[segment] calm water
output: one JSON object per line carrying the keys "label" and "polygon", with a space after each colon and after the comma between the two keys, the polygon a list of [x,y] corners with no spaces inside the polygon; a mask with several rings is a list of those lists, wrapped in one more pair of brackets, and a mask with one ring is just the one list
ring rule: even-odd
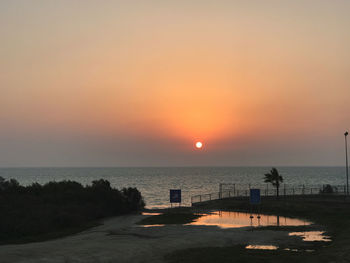
{"label": "calm water", "polygon": [[[273,226],[302,226],[311,225],[313,222],[306,221],[301,219],[284,217],[282,216],[259,214],[253,213],[239,212],[219,211],[215,211],[208,214],[203,214],[192,222],[186,224],[184,225],[199,226],[216,226],[223,229],[228,228],[254,227]],[[157,224],[153,225],[143,225],[143,227],[157,227],[166,226],[163,224]],[[142,213],[142,215],[160,215],[160,213]],[[320,231],[314,231],[306,233],[314,233],[319,232],[322,234]]]}
{"label": "calm water", "polygon": [[298,236],[302,237],[302,240],[308,242],[319,241],[328,242],[332,241],[330,236],[323,235],[325,234],[325,231],[305,231],[303,232],[293,232],[289,233],[289,236]]}
{"label": "calm water", "polygon": [[[169,206],[169,189],[182,189],[182,193],[183,205],[190,205],[190,195],[203,194],[213,192],[219,192],[219,183],[234,183],[245,189],[249,183],[253,186],[263,184],[264,173],[269,171],[271,167],[190,167],[182,168],[178,167],[160,168],[146,168],[0,168],[0,176],[7,178],[13,178],[26,185],[34,182],[45,183],[50,181],[71,180],[77,181],[83,184],[89,184],[94,180],[102,178],[110,181],[113,186],[118,188],[127,187],[137,187],[142,193],[145,199],[148,208]],[[345,183],[345,169],[342,167],[279,167],[278,169],[283,176],[286,184],[290,185],[299,186],[303,184],[308,185],[320,185],[324,184],[341,185]]]}
{"label": "calm water", "polygon": [[187,225],[198,225],[213,226],[217,226],[221,228],[236,228],[252,226],[252,227],[269,226],[303,226],[313,224],[307,221],[295,218],[290,218],[281,216],[269,215],[251,213],[237,212],[217,211],[210,214],[207,214],[202,216]]}

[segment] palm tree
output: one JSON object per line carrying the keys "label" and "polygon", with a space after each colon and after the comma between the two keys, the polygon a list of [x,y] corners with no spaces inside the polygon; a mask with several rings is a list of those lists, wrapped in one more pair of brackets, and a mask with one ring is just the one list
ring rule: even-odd
{"label": "palm tree", "polygon": [[277,194],[277,198],[279,195],[279,191],[280,183],[284,182],[283,181],[283,177],[281,176],[276,168],[272,168],[270,172],[270,173],[265,174],[264,182],[267,183],[271,183],[275,188],[276,186]]}

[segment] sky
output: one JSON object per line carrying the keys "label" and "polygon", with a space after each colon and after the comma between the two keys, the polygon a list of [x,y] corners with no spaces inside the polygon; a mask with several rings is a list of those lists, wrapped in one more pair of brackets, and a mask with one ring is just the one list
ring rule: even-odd
{"label": "sky", "polygon": [[[55,166],[302,166],[336,166],[345,164],[344,131],[350,128],[349,100],[350,96],[350,1],[299,0],[185,1],[111,1],[1,0],[0,5],[0,167]],[[197,141],[204,143],[202,150],[194,147]]]}

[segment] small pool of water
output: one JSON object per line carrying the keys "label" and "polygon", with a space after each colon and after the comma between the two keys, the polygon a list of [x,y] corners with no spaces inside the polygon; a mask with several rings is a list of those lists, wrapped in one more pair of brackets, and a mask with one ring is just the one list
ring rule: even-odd
{"label": "small pool of water", "polygon": [[154,224],[150,225],[141,225],[141,227],[149,228],[152,227],[163,227],[166,225],[162,224]]}
{"label": "small pool of water", "polygon": [[186,225],[190,225],[216,226],[222,228],[235,228],[253,226],[251,227],[268,226],[303,226],[312,224],[313,223],[304,220],[293,218],[284,217],[280,216],[259,214],[253,214],[241,212],[234,212],[218,211],[210,214],[206,214],[200,217],[193,222]]}
{"label": "small pool of water", "polygon": [[153,216],[157,215],[161,215],[163,213],[151,212],[142,212],[141,215]]}
{"label": "small pool of water", "polygon": [[244,248],[249,249],[267,250],[277,250],[278,248],[277,246],[271,245],[248,245]]}
{"label": "small pool of water", "polygon": [[331,240],[330,236],[325,236],[324,233],[326,232],[322,231],[307,231],[303,232],[293,232],[289,233],[289,236],[298,236],[302,237],[302,240],[307,242],[318,241],[330,242]]}

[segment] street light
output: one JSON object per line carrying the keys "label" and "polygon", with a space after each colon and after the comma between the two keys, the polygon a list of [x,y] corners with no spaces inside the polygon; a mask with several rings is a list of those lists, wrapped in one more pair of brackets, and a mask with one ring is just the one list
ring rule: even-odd
{"label": "street light", "polygon": [[345,138],[345,147],[346,163],[346,171],[347,187],[347,195],[349,195],[349,187],[348,172],[348,157],[347,144],[347,140],[348,132],[347,130],[344,134]]}

